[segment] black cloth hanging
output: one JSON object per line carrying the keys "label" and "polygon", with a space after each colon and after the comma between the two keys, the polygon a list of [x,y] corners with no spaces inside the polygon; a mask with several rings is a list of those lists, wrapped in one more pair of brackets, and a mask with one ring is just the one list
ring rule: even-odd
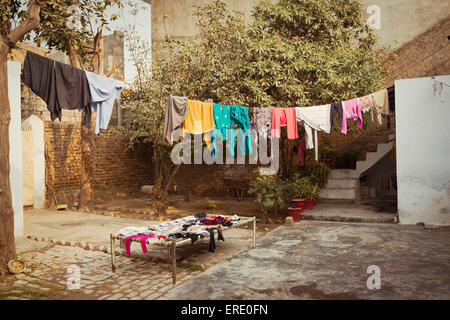
{"label": "black cloth hanging", "polygon": [[[395,86],[391,86],[393,87],[387,88],[389,105],[389,111],[395,111]],[[388,115],[387,128],[390,129],[391,127],[390,115]]]}
{"label": "black cloth hanging", "polygon": [[339,114],[340,124],[342,123],[343,111],[342,101],[338,103],[335,103],[331,104],[330,113],[330,122],[332,127],[334,124],[334,118],[337,112]]}
{"label": "black cloth hanging", "polygon": [[57,118],[61,120],[62,109],[75,110],[80,110],[85,109],[85,117],[82,123],[87,126],[90,125],[91,117],[91,112],[90,105],[91,99],[89,85],[86,75],[84,71],[42,56],[29,51],[27,52],[22,73],[22,82],[29,87],[32,91],[46,102],[48,110],[51,114],[51,120],[53,121]]}

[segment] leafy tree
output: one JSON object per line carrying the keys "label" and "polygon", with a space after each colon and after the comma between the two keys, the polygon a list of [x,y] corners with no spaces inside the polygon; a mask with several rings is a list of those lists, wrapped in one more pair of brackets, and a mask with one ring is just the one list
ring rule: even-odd
{"label": "leafy tree", "polygon": [[220,97],[222,84],[227,83],[232,90],[232,83],[233,70],[242,56],[242,48],[237,40],[237,35],[242,34],[245,28],[242,14],[235,16],[228,11],[225,4],[219,0],[211,4],[197,8],[196,15],[200,32],[197,36],[184,42],[179,42],[168,38],[161,51],[165,53],[163,59],[157,59],[150,67],[151,55],[150,45],[138,37],[134,28],[130,27],[124,31],[139,76],[136,91],[127,93],[122,100],[122,107],[129,110],[128,114],[131,127],[126,133],[130,139],[130,145],[140,142],[152,144],[154,152],[155,176],[158,183],[154,193],[154,203],[158,204],[155,208],[158,213],[163,214],[166,206],[162,205],[166,200],[169,187],[180,167],[173,165],[170,159],[170,147],[161,143],[165,111],[169,94],[184,96],[205,101],[221,101],[225,103],[239,103],[239,96],[230,96],[222,100]]}
{"label": "leafy tree", "polygon": [[[340,101],[369,93],[380,87],[384,72],[374,50],[375,36],[366,26],[361,17],[361,4],[356,0],[281,0],[275,4],[262,2],[254,8],[254,22],[245,26],[242,13],[230,12],[223,1],[217,0],[197,9],[195,14],[199,31],[196,36],[183,42],[175,41],[167,37],[165,47],[158,50],[163,58],[154,60],[151,71],[143,71],[141,75],[147,73],[136,93],[129,96],[124,103],[131,112],[131,128],[128,133],[132,144],[140,140],[154,145],[155,158],[161,167],[167,166],[168,170],[158,168],[156,177],[165,177],[166,187],[170,184],[175,169],[168,159],[170,148],[162,145],[162,127],[167,99],[170,94],[186,96],[191,99],[228,104],[246,105],[252,107],[287,107],[315,105]],[[134,60],[139,69],[140,61],[149,59],[149,47],[135,46],[139,58]],[[289,161],[284,159],[284,165],[289,166]]]}
{"label": "leafy tree", "polygon": [[246,47],[246,57],[237,69],[239,76],[244,82],[243,92],[247,98],[246,103],[251,106],[278,107],[309,106],[341,101],[369,93],[378,88],[382,80],[383,72],[374,50],[375,36],[361,18],[361,6],[358,0],[281,0],[275,4],[261,2],[254,10],[254,21],[247,31],[243,40]]}
{"label": "leafy tree", "polygon": [[[15,0],[0,0],[0,14],[2,23],[0,27],[0,273],[6,272],[7,262],[16,256],[14,240],[14,214],[10,189],[9,172],[10,168],[9,159],[9,134],[10,110],[7,83],[7,57],[13,47],[20,41],[30,38],[30,31],[35,30],[36,32],[34,40],[39,44],[44,43],[50,48],[62,50],[68,54],[74,67],[82,67],[89,62],[88,69],[93,70],[97,62],[97,72],[103,74],[104,69],[103,56],[103,31],[111,20],[116,20],[117,16],[106,17],[106,9],[114,5],[121,7],[121,0],[29,0],[26,7],[25,1]],[[83,176],[82,200],[89,200],[92,196],[92,171],[90,151],[93,143],[93,129],[82,128]],[[73,27],[71,7],[79,9],[79,24]]]}

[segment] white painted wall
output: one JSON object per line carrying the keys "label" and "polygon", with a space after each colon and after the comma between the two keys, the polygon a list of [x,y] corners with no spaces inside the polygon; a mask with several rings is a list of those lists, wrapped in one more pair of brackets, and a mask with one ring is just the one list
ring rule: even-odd
{"label": "white painted wall", "polygon": [[10,153],[10,179],[12,198],[14,213],[15,236],[23,236],[23,223],[22,174],[22,147],[21,114],[21,89],[20,85],[21,65],[19,62],[8,61],[8,92],[10,103],[10,109],[11,119],[9,129]]}
{"label": "white painted wall", "polygon": [[[443,86],[442,95],[434,95],[431,78],[418,78],[414,79],[400,80],[395,82],[396,90],[396,119],[397,153],[398,205],[399,219],[401,224],[415,224],[419,222],[434,225],[450,225],[450,87]],[[435,78],[450,85],[450,75]]]}
{"label": "white painted wall", "polygon": [[34,115],[33,115],[28,118],[22,123],[23,126],[27,125],[31,126],[33,143],[33,170],[34,192],[34,203],[33,208],[39,209],[44,207],[45,197],[45,166],[44,143],[44,123],[41,119]]}

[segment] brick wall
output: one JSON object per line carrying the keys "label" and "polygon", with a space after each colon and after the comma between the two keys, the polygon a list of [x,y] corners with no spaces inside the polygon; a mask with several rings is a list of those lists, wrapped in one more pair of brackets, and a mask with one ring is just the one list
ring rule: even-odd
{"label": "brick wall", "polygon": [[[110,129],[94,139],[94,157],[95,161],[94,174],[94,195],[109,192],[137,192],[143,184],[152,184],[152,170],[151,151],[148,147],[140,146],[131,151],[127,149],[127,140]],[[75,196],[80,187],[81,175],[81,162],[80,125],[71,123],[45,122],[46,183],[46,202],[48,206],[54,205],[56,199],[59,204],[65,203],[70,205],[74,204]]]}
{"label": "brick wall", "polygon": [[397,58],[386,82],[386,86],[392,85],[396,79],[400,79],[446,75],[450,74],[450,41],[448,38],[450,35],[450,17],[440,22],[430,29],[395,51]]}

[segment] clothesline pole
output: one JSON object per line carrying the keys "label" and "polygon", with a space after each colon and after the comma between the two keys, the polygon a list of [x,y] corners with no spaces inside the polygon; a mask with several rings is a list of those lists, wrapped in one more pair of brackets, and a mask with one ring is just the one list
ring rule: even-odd
{"label": "clothesline pole", "polygon": [[176,283],[176,240],[172,240],[171,247],[172,254],[171,255],[172,271],[173,285],[177,284]]}
{"label": "clothesline pole", "polygon": [[255,250],[256,246],[256,217],[253,217],[254,221],[253,219],[253,247]]}
{"label": "clothesline pole", "polygon": [[116,271],[115,260],[115,238],[113,234],[110,234],[110,238],[111,252],[111,258],[112,268],[112,272],[114,272]]}

